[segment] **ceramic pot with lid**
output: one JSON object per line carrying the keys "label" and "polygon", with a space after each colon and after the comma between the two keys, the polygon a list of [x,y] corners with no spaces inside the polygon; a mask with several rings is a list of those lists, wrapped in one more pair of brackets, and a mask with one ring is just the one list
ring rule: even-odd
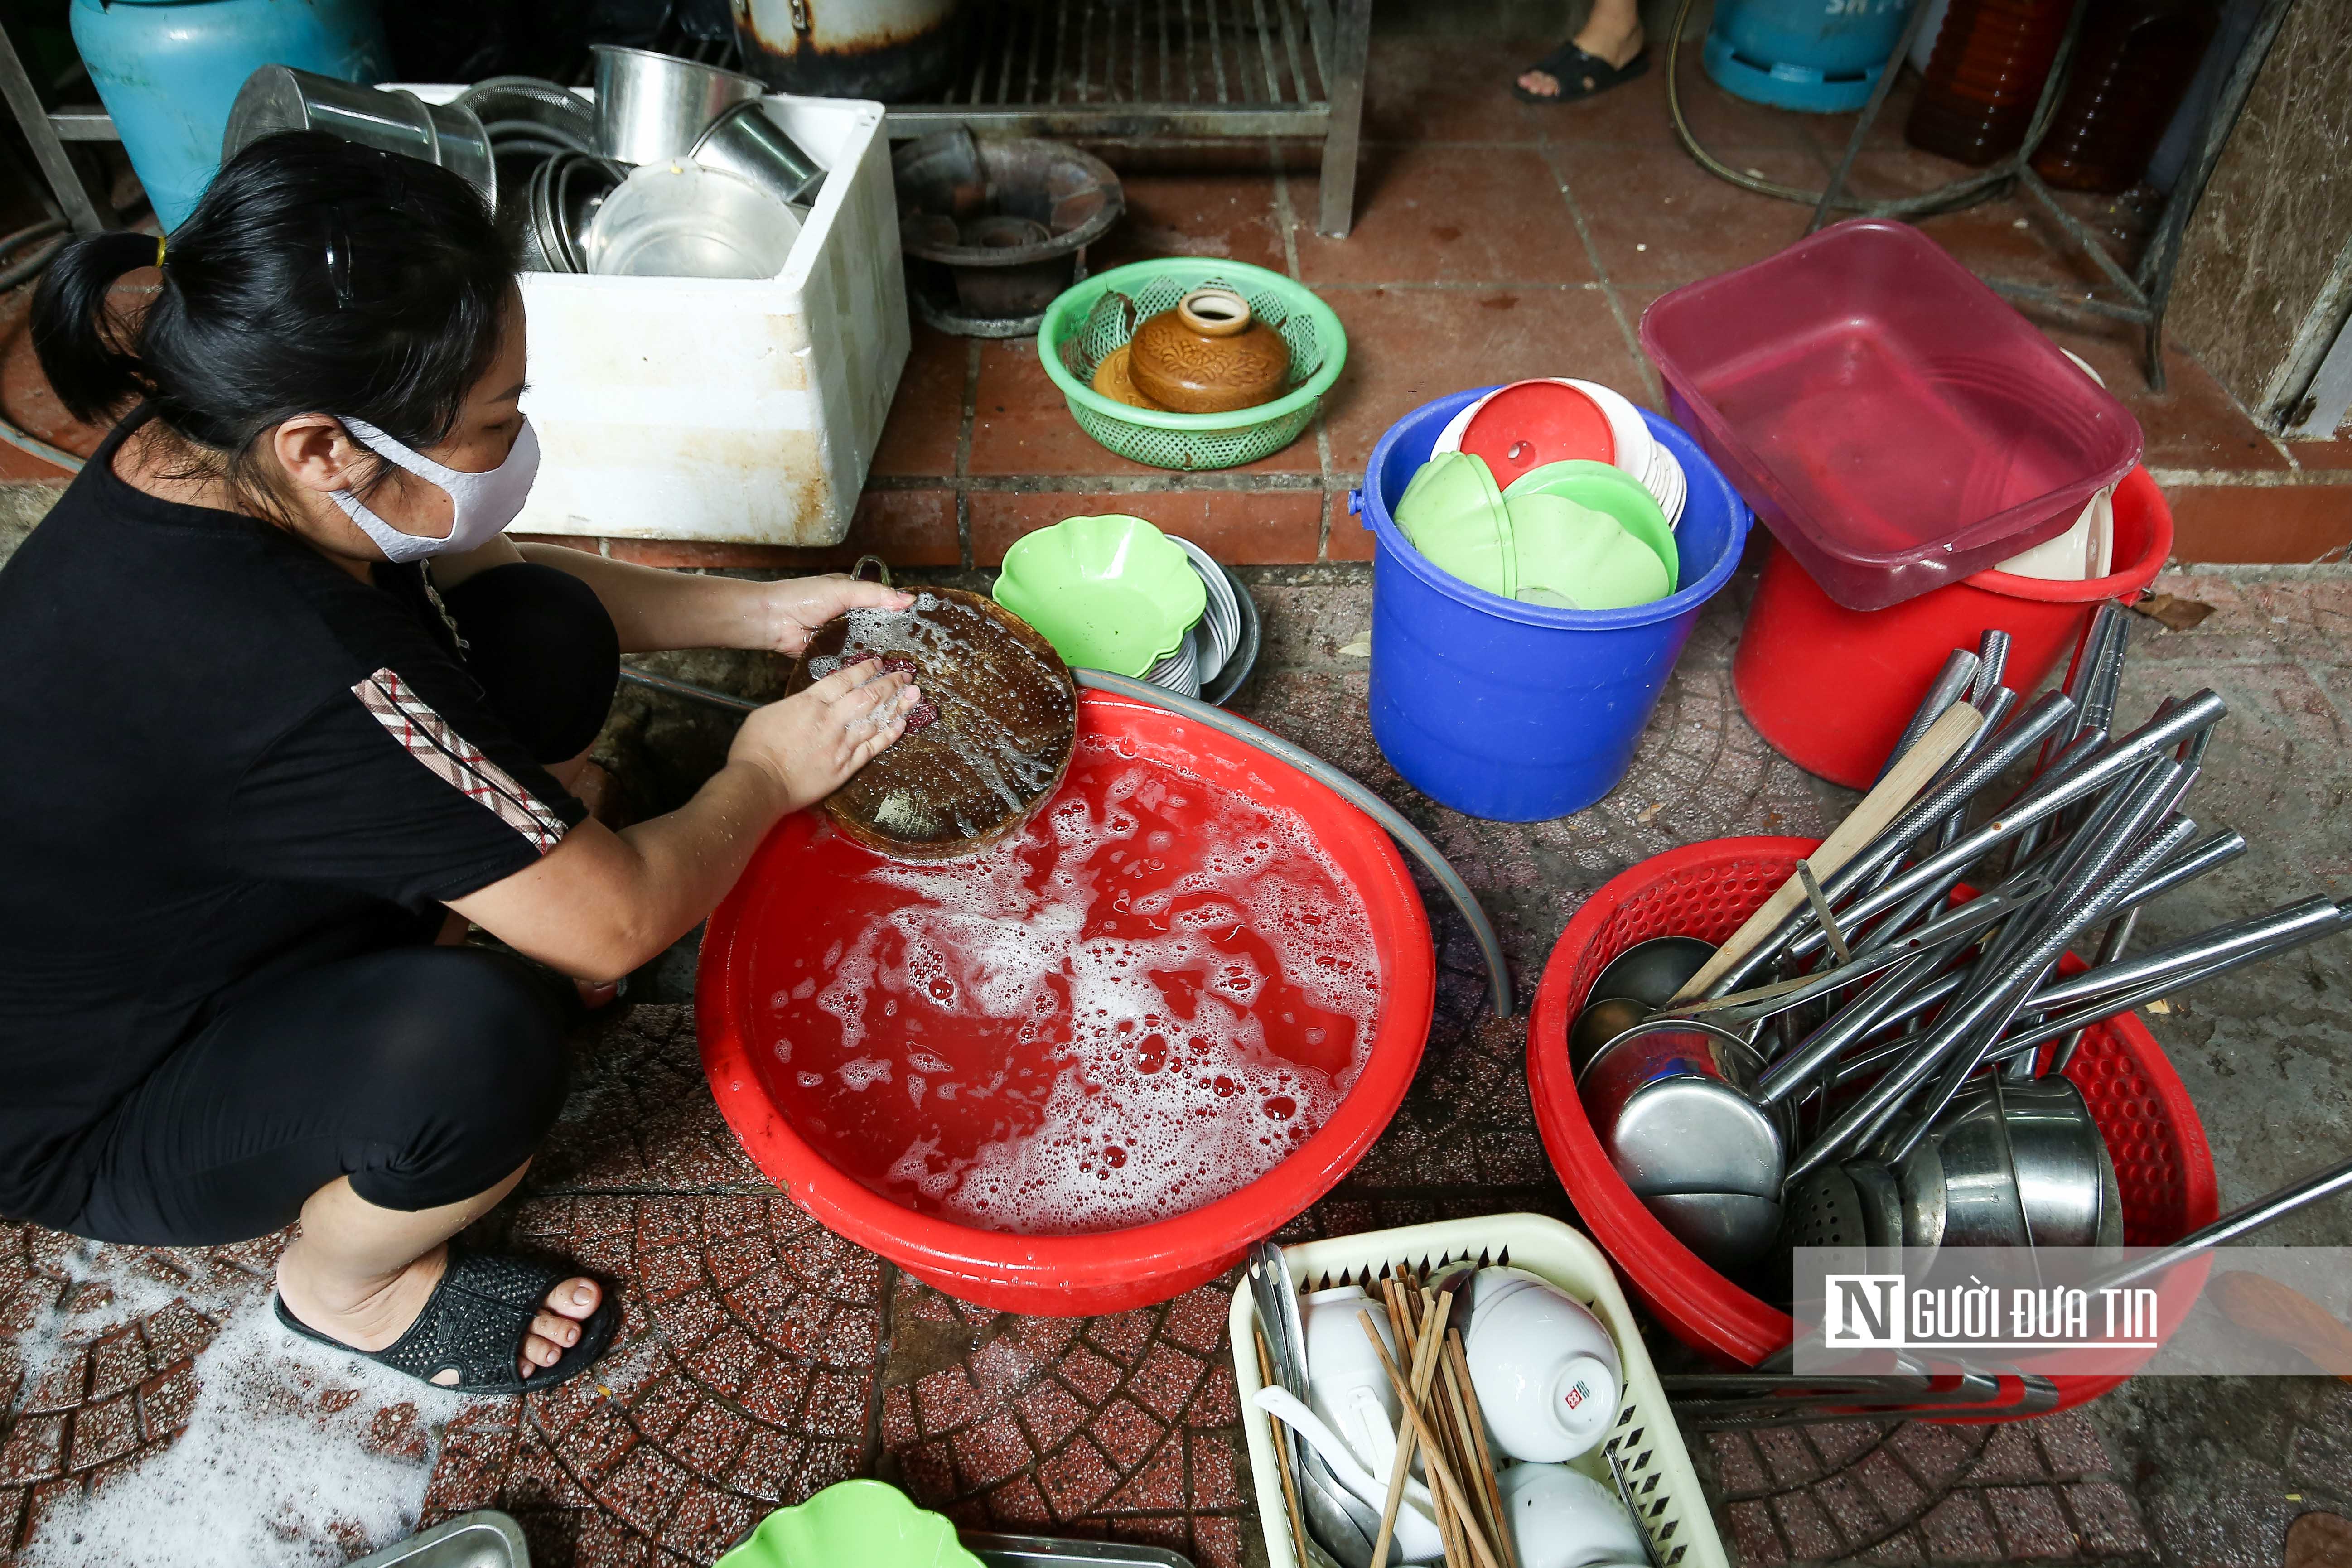
{"label": "ceramic pot with lid", "polygon": [[1290,363],[1289,346],[1275,328],[1255,318],[1250,305],[1235,289],[1208,285],[1186,294],[1174,308],[1144,320],[1136,329],[1129,348],[1128,374],[1135,390],[1160,406],[1181,413],[1231,412],[1257,406],[1279,397],[1286,388]]}

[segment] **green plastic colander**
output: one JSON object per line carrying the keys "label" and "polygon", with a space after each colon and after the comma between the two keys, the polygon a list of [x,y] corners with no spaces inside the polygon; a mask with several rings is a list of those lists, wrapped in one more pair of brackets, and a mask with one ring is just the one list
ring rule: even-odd
{"label": "green plastic colander", "polygon": [[[1244,263],[1208,258],[1166,258],[1125,265],[1088,279],[1058,296],[1045,311],[1037,339],[1044,368],[1064,394],[1073,417],[1088,436],[1121,457],[1149,466],[1179,470],[1220,469],[1255,461],[1288,445],[1308,428],[1322,397],[1346,363],[1346,337],[1336,314],[1308,289],[1279,274]],[[1243,294],[1255,317],[1277,330],[1291,349],[1290,388],[1282,397],[1245,411],[1186,414],[1133,407],[1094,392],[1091,379],[1102,359],[1129,341],[1139,321],[1172,308],[1186,294],[1202,286],[1223,286]]]}

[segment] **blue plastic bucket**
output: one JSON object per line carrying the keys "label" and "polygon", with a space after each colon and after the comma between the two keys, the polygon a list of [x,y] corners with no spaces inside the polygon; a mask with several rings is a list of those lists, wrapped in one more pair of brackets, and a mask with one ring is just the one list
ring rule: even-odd
{"label": "blue plastic bucket", "polygon": [[1689,494],[1676,531],[1684,586],[1665,600],[1616,611],[1575,611],[1521,603],[1483,591],[1434,567],[1398,531],[1390,511],[1451,417],[1489,388],[1477,388],[1430,402],[1391,426],[1372,452],[1364,489],[1350,499],[1376,539],[1370,702],[1372,734],[1384,755],[1408,783],[1441,804],[1475,817],[1506,821],[1546,820],[1580,810],[1611,793],[1632,763],[1639,739],[1703,605],[1728,582],[1739,560],[1752,517],[1735,491],[1691,438],[1663,418],[1644,413],[1654,437],[1667,445],[1685,470]]}

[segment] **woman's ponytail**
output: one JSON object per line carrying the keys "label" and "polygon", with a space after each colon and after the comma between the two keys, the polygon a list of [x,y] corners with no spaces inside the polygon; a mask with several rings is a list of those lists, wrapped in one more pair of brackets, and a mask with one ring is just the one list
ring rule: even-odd
{"label": "woman's ponytail", "polygon": [[115,309],[108,291],[121,276],[159,260],[154,236],[120,233],[76,237],[62,247],[41,281],[31,316],[37,354],[61,404],[85,423],[113,423],[134,400],[148,402],[159,425],[197,449],[184,455],[252,495],[261,438],[284,419],[311,412],[362,420],[421,450],[446,437],[470,389],[494,359],[516,300],[513,258],[487,203],[460,176],[433,164],[347,142],[318,132],[287,132],[258,139],[229,161],[170,238],[162,289],[138,312]]}
{"label": "woman's ponytail", "polygon": [[109,289],[123,275],[156,262],[158,248],[155,236],[121,231],[75,237],[66,242],[47,266],[36,292],[31,316],[34,344],[42,369],[63,407],[84,423],[109,423],[148,389],[139,359],[123,344],[122,327],[109,310]]}

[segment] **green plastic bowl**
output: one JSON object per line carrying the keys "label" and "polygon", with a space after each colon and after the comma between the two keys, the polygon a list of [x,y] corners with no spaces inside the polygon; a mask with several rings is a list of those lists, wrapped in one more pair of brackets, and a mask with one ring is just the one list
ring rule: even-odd
{"label": "green plastic bowl", "polygon": [[1072,518],[1020,538],[1007,552],[992,595],[998,603],[1035,627],[1069,664],[1139,678],[1175,650],[1206,608],[1206,586],[1185,552],[1147,520],[1117,514]]}
{"label": "green plastic bowl", "polygon": [[1432,457],[1415,474],[1393,510],[1394,521],[1416,549],[1438,569],[1484,590],[1508,598],[1516,595],[1519,574],[1503,495],[1483,458],[1454,451]]}
{"label": "green plastic bowl", "polygon": [[1666,568],[1669,595],[1679,586],[1679,555],[1675,534],[1656,500],[1641,481],[1611,465],[1589,460],[1566,460],[1535,468],[1512,483],[1504,493],[1507,498],[1529,494],[1554,494],[1606,513],[1653,551]]}
{"label": "green plastic bowl", "polygon": [[1516,597],[1522,601],[1579,610],[1619,610],[1654,602],[1672,593],[1672,579],[1655,553],[1610,514],[1560,495],[1538,493],[1507,498],[1519,577]]}
{"label": "green plastic bowl", "polygon": [[799,1505],[772,1511],[746,1541],[719,1559],[715,1568],[984,1568],[981,1560],[960,1545],[953,1524],[942,1515],[919,1509],[894,1486],[870,1479],[853,1479],[831,1485]]}
{"label": "green plastic bowl", "polygon": [[[1278,273],[1241,262],[1193,258],[1165,258],[1124,265],[1083,280],[1055,299],[1043,316],[1036,342],[1042,362],[1083,431],[1112,452],[1142,465],[1185,471],[1222,468],[1254,462],[1286,447],[1309,428],[1320,400],[1337,380],[1346,360],[1346,337],[1336,313],[1307,288]],[[1130,406],[1094,392],[1091,381],[1099,362],[1130,339],[1140,321],[1170,309],[1194,288],[1228,287],[1245,298],[1255,316],[1276,329],[1291,350],[1290,387],[1283,396],[1250,409],[1212,414],[1187,414]]]}

